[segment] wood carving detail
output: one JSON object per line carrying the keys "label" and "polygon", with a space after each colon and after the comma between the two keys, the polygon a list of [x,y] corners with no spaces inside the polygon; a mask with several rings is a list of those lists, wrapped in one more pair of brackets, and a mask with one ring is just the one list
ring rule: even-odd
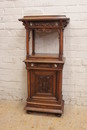
{"label": "wood carving detail", "polygon": [[38,85],[39,85],[38,89],[40,89],[38,91],[42,93],[48,93],[50,90],[50,77],[48,76],[39,76],[38,79],[39,77]]}
{"label": "wood carving detail", "polygon": [[58,31],[58,34],[60,34],[60,29],[64,30],[64,28],[67,24],[67,22],[63,21],[65,22],[60,23],[60,21],[56,21],[58,22],[23,22],[23,26],[24,25],[26,30],[30,30],[35,29],[37,33],[38,32],[43,32],[47,33],[55,31]]}
{"label": "wood carving detail", "polygon": [[58,28],[59,27],[59,23],[57,22],[30,22],[29,27],[30,28],[36,28],[36,31],[39,32],[44,32],[48,33],[53,31],[52,29],[53,27],[55,31],[57,27]]}
{"label": "wood carving detail", "polygon": [[[36,29],[36,33],[37,32],[41,33],[40,32],[50,33],[54,31],[51,29],[42,28],[40,29]],[[54,29],[55,32],[57,29]]]}
{"label": "wood carving detail", "polygon": [[57,26],[58,28],[59,23],[57,22],[30,22],[30,26],[43,26],[45,28],[46,27],[53,26]]}
{"label": "wood carving detail", "polygon": [[24,25],[26,29],[31,29],[29,30],[36,29],[38,31],[49,32],[53,30],[51,29],[58,30],[61,28],[64,29],[65,26],[66,28],[67,22],[63,21],[61,24],[60,21],[56,21],[58,22],[23,22],[23,26]]}

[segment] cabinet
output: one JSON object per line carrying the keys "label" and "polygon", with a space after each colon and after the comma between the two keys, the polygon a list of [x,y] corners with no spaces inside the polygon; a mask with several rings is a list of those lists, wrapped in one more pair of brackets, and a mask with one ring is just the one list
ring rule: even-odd
{"label": "cabinet", "polygon": [[[64,15],[45,15],[43,16],[25,16],[21,19],[18,20],[21,21],[22,21],[24,26],[25,26],[26,32],[26,58],[24,61],[26,65],[27,73],[27,78],[28,94],[26,106],[25,108],[27,112],[31,111],[42,112],[50,113],[54,113],[58,115],[62,115],[64,108],[64,101],[62,98],[62,75],[63,67],[65,60],[65,59],[63,56],[63,33],[64,29],[67,25],[69,22],[69,18],[68,18]],[[35,48],[36,50],[35,41],[35,36],[37,32],[39,33],[46,32],[48,36],[48,33],[51,31],[57,31],[59,39],[59,49],[57,54],[36,53]],[[32,39],[32,52],[30,55],[30,48],[29,44],[30,42],[30,38]],[[30,32],[32,34],[30,37]],[[46,44],[45,42],[44,45]]]}

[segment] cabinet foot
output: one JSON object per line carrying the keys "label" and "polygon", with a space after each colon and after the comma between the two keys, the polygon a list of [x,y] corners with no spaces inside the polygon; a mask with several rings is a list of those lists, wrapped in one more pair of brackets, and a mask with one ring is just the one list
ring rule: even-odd
{"label": "cabinet foot", "polygon": [[60,113],[56,114],[57,117],[61,117],[62,115],[63,114],[58,114]]}
{"label": "cabinet foot", "polygon": [[27,114],[31,114],[31,111],[27,110],[26,111]]}

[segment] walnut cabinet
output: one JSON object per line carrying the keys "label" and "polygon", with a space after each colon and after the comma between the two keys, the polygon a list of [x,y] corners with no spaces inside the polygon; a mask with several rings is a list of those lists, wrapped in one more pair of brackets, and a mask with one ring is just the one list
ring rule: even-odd
{"label": "walnut cabinet", "polygon": [[[63,114],[64,108],[64,102],[62,94],[62,75],[63,67],[65,60],[65,59],[63,56],[63,33],[64,29],[67,25],[69,22],[69,18],[68,18],[64,15],[44,15],[42,16],[25,16],[21,19],[18,20],[21,21],[22,21],[24,26],[25,26],[26,32],[26,58],[24,61],[26,65],[27,73],[27,79],[28,95],[25,109],[28,112],[34,111],[39,112],[54,113],[60,116]],[[57,31],[59,39],[59,49],[57,54],[52,54],[40,53],[36,53],[35,49],[35,36],[37,32],[39,33],[46,32],[48,36],[48,33],[51,31]],[[32,52],[30,55],[30,37],[32,40]],[[46,44],[45,42],[44,45]]]}

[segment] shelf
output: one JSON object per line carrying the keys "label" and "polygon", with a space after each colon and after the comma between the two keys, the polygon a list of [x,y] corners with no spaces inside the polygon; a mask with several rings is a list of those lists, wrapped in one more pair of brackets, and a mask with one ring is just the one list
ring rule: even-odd
{"label": "shelf", "polygon": [[65,59],[64,56],[62,60],[54,59],[25,59],[24,62],[27,63],[60,63],[64,64],[65,63]]}
{"label": "shelf", "polygon": [[24,20],[29,21],[51,21],[60,20],[64,20],[68,21],[70,19],[68,18],[64,15],[41,15],[43,16],[39,15],[40,16],[37,15],[35,16],[25,16],[21,19],[18,20],[21,21],[26,21]]}

